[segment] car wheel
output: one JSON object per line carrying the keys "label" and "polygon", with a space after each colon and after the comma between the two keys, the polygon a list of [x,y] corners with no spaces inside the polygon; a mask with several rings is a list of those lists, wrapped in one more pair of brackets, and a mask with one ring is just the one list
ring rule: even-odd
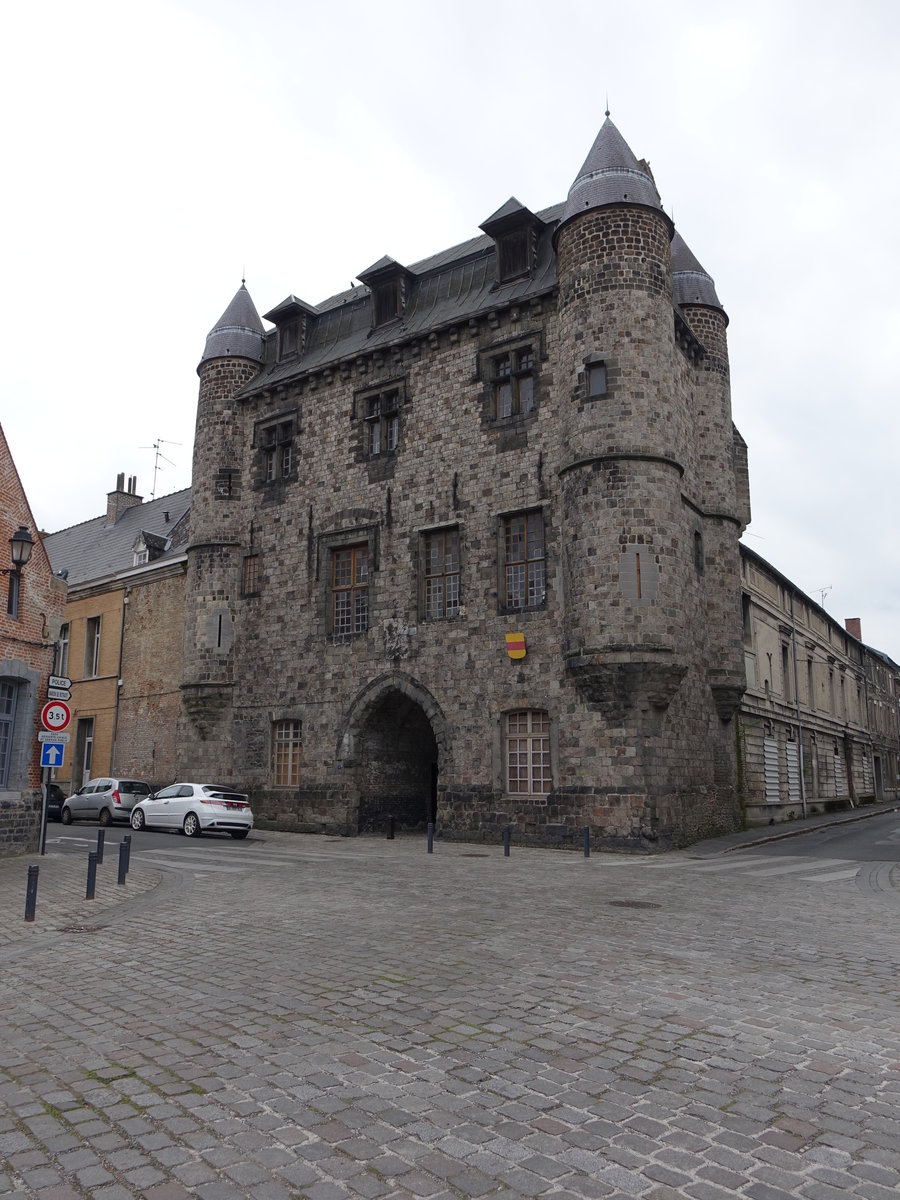
{"label": "car wheel", "polygon": [[243,840],[247,837],[249,830],[232,830],[231,833],[232,838],[239,840]]}
{"label": "car wheel", "polygon": [[141,831],[145,825],[145,818],[143,810],[135,808],[132,812],[130,822],[132,829],[136,831]]}
{"label": "car wheel", "polygon": [[64,806],[61,811],[60,819],[63,825],[70,825],[72,822],[72,817],[71,812],[68,806]]}
{"label": "car wheel", "polygon": [[99,814],[99,824],[103,827],[108,827],[112,821],[111,815],[108,809],[102,808]]}
{"label": "car wheel", "polygon": [[183,823],[183,832],[188,837],[199,837],[201,833],[201,829],[199,819],[195,813],[188,813],[185,817]]}

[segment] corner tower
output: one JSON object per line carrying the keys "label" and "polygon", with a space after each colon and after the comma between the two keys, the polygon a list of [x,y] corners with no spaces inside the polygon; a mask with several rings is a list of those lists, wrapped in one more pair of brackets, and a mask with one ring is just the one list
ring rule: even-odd
{"label": "corner tower", "polygon": [[193,456],[188,572],[186,580],[183,691],[184,717],[180,740],[181,759],[193,772],[227,779],[233,767],[222,758],[232,744],[230,733],[233,682],[234,602],[241,587],[240,492],[243,440],[237,393],[258,374],[264,359],[264,328],[244,282],[208,336],[198,371],[200,381]]}
{"label": "corner tower", "polygon": [[666,710],[686,670],[682,490],[690,420],[677,372],[669,244],[675,228],[663,209],[649,166],[637,159],[608,115],[569,193],[555,237],[558,269],[561,393],[565,398],[565,457],[561,468],[566,671],[584,694],[611,718],[633,709]]}

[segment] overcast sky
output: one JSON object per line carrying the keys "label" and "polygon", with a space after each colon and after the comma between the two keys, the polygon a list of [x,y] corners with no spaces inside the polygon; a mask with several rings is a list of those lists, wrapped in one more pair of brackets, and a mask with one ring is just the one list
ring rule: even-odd
{"label": "overcast sky", "polygon": [[[561,0],[545,3],[258,0],[47,1],[4,5],[0,22],[4,254],[0,315],[4,363],[0,417],[38,524],[50,532],[101,514],[118,473],[137,476],[139,494],[161,496],[189,485],[199,359],[208,334],[244,275],[260,314],[293,293],[313,305],[342,290],[383,253],[408,264],[467,239],[512,194],[534,211],[563,200],[610,106],[613,120],[637,156],[649,160],[667,212],[711,276],[728,315],[734,419],[749,445],[753,518],[744,540],[837,618],[861,617],[864,640],[900,660],[900,538],[898,532],[900,305],[897,212],[900,193],[900,5],[893,0],[741,2]],[[155,442],[163,455],[154,484]]]}

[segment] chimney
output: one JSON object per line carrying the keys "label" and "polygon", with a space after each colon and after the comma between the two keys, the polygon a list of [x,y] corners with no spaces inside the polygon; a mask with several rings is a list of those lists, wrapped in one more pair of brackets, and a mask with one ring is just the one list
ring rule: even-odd
{"label": "chimney", "polygon": [[861,626],[861,618],[849,618],[845,619],[845,627],[846,631],[859,641],[862,641]]}
{"label": "chimney", "polygon": [[136,476],[129,477],[127,491],[125,484],[125,473],[119,473],[117,477],[116,489],[107,494],[107,510],[106,523],[107,527],[115,525],[120,516],[128,509],[142,503],[142,497],[136,494]]}

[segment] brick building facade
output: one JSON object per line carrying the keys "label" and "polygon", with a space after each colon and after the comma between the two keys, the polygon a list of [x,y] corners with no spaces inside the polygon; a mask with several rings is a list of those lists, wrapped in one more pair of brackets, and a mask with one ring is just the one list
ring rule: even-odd
{"label": "brick building facade", "polygon": [[72,741],[61,768],[54,773],[54,780],[68,795],[93,777],[126,775],[160,786],[172,781],[175,757],[174,739],[181,699],[185,553],[189,520],[189,489],[145,503],[136,488],[136,478],[121,476],[108,496],[104,515],[46,536],[45,545],[55,570],[65,574],[68,584],[68,601],[60,642],[60,669],[71,679]]}
{"label": "brick building facade", "polygon": [[[0,576],[0,768],[0,854],[32,852],[39,846],[42,806],[39,737],[41,708],[47,698],[47,685],[66,601],[66,584],[54,576],[4,434],[0,426],[0,550],[4,559]],[[33,544],[30,557],[21,570],[14,570],[9,555],[10,540],[22,529]]]}
{"label": "brick building facade", "polygon": [[408,268],[386,257],[360,274],[361,285],[314,307],[291,295],[268,314],[267,333],[243,285],[209,336],[201,363],[185,600],[183,704],[177,743],[178,773],[221,778],[251,791],[257,815],[300,829],[354,832],[381,827],[390,815],[410,828],[433,820],[446,837],[493,838],[508,824],[520,840],[547,842],[574,837],[586,825],[607,845],[653,849],[732,829],[740,822],[734,714],[744,688],[738,539],[750,516],[745,445],[732,425],[725,316],[712,282],[664,213],[652,176],[607,118],[564,203],[536,214],[512,198],[481,226],[484,235]]}

